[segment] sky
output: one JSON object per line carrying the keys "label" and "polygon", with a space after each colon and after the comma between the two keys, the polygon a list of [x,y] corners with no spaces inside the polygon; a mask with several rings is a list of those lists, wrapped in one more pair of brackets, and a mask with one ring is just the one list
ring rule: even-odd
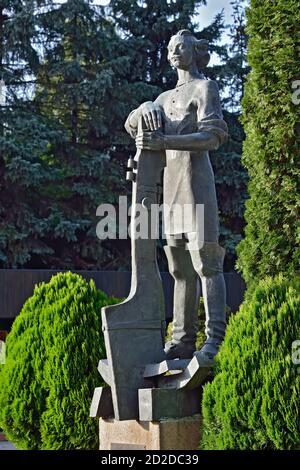
{"label": "sky", "polygon": [[201,28],[208,26],[212,21],[216,14],[223,10],[224,8],[225,22],[227,24],[231,22],[231,15],[232,13],[231,0],[207,0],[207,6],[201,6],[199,9],[200,24]]}
{"label": "sky", "polygon": [[[231,23],[232,23],[232,11],[231,0],[207,0],[207,4],[202,6],[198,10],[199,14],[198,12],[200,30],[206,27],[211,24],[215,16],[223,10],[224,10],[224,21],[225,25]],[[211,56],[210,65],[216,65],[220,63],[219,57],[213,53]],[[220,44],[227,42],[227,34],[228,33],[224,32],[221,39]]]}

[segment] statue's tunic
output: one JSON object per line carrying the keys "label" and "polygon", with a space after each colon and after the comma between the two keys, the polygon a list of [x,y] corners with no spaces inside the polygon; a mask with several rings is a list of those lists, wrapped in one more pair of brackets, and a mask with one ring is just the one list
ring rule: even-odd
{"label": "statue's tunic", "polygon": [[[202,151],[166,150],[166,167],[164,173],[163,200],[165,207],[164,215],[165,233],[172,235],[194,232],[203,233],[204,240],[213,242],[217,241],[219,233],[219,225],[214,176],[209,157],[208,151]],[[155,101],[162,109],[163,113],[164,131],[165,135],[182,135],[205,131],[215,134],[218,138],[219,146],[227,137],[227,126],[222,116],[217,82],[201,79],[195,79],[163,93]],[[199,220],[196,209],[197,204],[204,205],[204,227],[199,227]],[[134,138],[137,131],[130,126],[130,114],[126,123],[126,128]],[[183,210],[178,212],[178,206]]]}

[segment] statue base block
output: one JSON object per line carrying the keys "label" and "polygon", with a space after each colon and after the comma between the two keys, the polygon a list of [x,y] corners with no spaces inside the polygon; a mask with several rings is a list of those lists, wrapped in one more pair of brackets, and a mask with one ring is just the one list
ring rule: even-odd
{"label": "statue base block", "polygon": [[100,450],[197,450],[199,446],[201,429],[201,415],[198,414],[193,416],[177,419],[168,419],[155,422],[143,422],[132,420],[118,421],[112,418],[108,419],[100,418],[100,434]]}

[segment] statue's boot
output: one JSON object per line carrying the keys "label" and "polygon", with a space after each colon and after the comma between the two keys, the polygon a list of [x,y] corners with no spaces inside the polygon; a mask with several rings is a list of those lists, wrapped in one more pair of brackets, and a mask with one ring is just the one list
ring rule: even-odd
{"label": "statue's boot", "polygon": [[197,309],[198,303],[197,280],[197,275],[193,267],[189,251],[183,247],[171,246],[164,247],[168,262],[169,271],[175,281],[174,288],[173,325],[172,340],[166,343],[165,347],[166,359],[176,359],[174,358],[187,359],[192,358],[195,348],[196,337],[198,329],[198,320]]}
{"label": "statue's boot", "polygon": [[201,350],[196,352],[197,357],[200,358],[204,365],[212,365],[215,357],[224,338],[226,326],[226,292],[223,271],[223,266],[225,250],[216,243],[205,242],[203,246],[200,250],[191,250],[191,259],[195,270],[200,277],[202,285],[202,294],[204,299],[204,303],[206,318],[206,325],[205,332],[207,338]]}

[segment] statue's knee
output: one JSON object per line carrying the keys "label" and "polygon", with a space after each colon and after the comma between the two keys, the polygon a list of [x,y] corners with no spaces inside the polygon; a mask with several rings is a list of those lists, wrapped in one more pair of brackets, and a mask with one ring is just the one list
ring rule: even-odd
{"label": "statue's knee", "polygon": [[225,254],[225,250],[217,243],[211,243],[205,242],[202,248],[199,250],[191,252],[191,255],[194,268],[200,277],[211,277],[219,273],[223,273],[223,266]]}
{"label": "statue's knee", "polygon": [[167,258],[169,271],[173,278],[177,280],[181,279],[188,280],[196,279],[197,276],[192,263],[189,251],[184,248],[171,246],[165,246],[164,249]]}

